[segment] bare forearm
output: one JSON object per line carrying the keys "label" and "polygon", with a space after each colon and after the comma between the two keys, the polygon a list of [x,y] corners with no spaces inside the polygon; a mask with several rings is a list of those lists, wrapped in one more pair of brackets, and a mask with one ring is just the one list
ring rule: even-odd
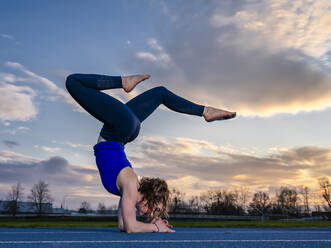
{"label": "bare forearm", "polygon": [[158,232],[158,229],[155,224],[140,222],[141,221],[136,221],[131,227],[127,228],[126,229],[125,231],[129,233],[133,233],[148,232]]}

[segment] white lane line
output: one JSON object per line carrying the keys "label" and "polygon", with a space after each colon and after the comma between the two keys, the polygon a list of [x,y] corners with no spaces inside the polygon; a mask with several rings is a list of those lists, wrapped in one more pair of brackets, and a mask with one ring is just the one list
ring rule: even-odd
{"label": "white lane line", "polygon": [[272,243],[281,242],[289,242],[293,243],[298,242],[305,242],[309,243],[318,242],[326,242],[331,243],[331,240],[325,240],[321,239],[323,240],[113,240],[105,241],[107,240],[83,241],[0,241],[0,244],[28,244],[61,243],[188,243],[207,242],[228,243],[233,243],[237,242],[240,243],[251,242],[251,243],[255,242],[259,243],[260,242],[268,242]]}

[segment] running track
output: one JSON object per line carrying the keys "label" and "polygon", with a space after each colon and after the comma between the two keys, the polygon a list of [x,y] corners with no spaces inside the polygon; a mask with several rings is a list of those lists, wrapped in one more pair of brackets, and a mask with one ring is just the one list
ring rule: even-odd
{"label": "running track", "polygon": [[197,247],[239,247],[244,248],[261,247],[293,247],[297,248],[304,247],[331,247],[331,228],[175,228],[176,233],[137,233],[129,234],[119,232],[117,228],[0,228],[0,248],[11,247],[22,247],[26,248],[43,247],[79,248],[88,247],[142,247],[146,248],[163,247],[182,247],[186,248]]}

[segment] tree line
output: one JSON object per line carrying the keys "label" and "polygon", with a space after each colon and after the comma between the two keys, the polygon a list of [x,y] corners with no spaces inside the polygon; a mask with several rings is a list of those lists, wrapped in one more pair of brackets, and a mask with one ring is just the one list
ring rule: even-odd
{"label": "tree line", "polygon": [[[267,214],[276,214],[292,216],[307,215],[312,211],[310,202],[312,194],[307,186],[294,187],[282,186],[277,190],[275,198],[271,198],[268,192],[259,191],[254,193],[252,198],[248,200],[250,193],[247,187],[243,187],[234,190],[216,189],[207,191],[198,196],[192,196],[185,200],[185,194],[176,189],[171,190],[169,206],[168,212],[173,214],[180,213],[199,213],[203,212],[212,215],[244,215],[263,216]],[[47,203],[52,203],[53,199],[50,193],[49,185],[43,181],[40,181],[32,187],[27,198],[35,206],[36,212],[40,216],[45,212]],[[7,202],[5,210],[15,216],[19,211],[19,206],[18,202],[23,199],[23,189],[22,184],[18,183],[12,186],[7,198]],[[320,190],[320,195],[326,204],[322,206],[318,205],[315,206],[315,211],[331,211],[331,185],[327,177],[318,179]],[[97,213],[101,214],[116,213],[117,206],[113,205],[107,208],[104,203],[98,203]],[[89,213],[93,211],[89,202],[83,201],[78,211],[81,213]]]}
{"label": "tree line", "polygon": [[[272,198],[268,192],[259,191],[254,193],[249,202],[249,191],[247,187],[242,187],[238,189],[232,190],[219,189],[209,190],[199,196],[192,196],[186,200],[184,199],[185,194],[176,189],[172,189],[169,210],[170,213],[198,213],[205,212],[206,214],[217,215],[244,215],[263,216],[268,214],[294,216],[298,217],[300,215],[309,215],[313,209],[311,209],[312,194],[307,186],[292,187],[282,186],[276,191],[276,196]],[[325,205],[315,205],[315,211],[331,211],[331,186],[328,177],[323,177],[318,180],[320,191],[320,195],[324,201]]]}

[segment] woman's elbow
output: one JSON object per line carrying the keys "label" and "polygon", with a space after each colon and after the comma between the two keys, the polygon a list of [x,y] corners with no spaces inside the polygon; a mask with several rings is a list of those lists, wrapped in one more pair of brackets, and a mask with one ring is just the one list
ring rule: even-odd
{"label": "woman's elbow", "polygon": [[134,229],[132,228],[127,228],[129,227],[125,228],[124,227],[124,232],[129,233],[134,233]]}
{"label": "woman's elbow", "polygon": [[136,228],[132,225],[126,225],[128,226],[123,226],[122,228],[124,232],[128,233],[132,233],[136,232]]}
{"label": "woman's elbow", "polygon": [[118,228],[119,228],[121,232],[126,232],[126,231],[123,224],[118,224]]}

